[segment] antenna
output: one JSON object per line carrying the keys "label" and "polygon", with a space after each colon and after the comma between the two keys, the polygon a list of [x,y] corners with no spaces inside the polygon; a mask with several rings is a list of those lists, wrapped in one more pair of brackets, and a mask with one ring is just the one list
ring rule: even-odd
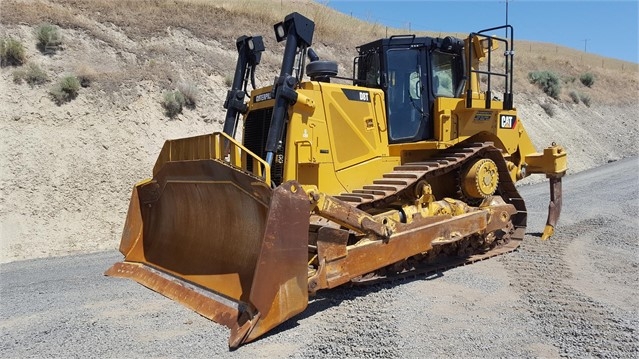
{"label": "antenna", "polygon": [[[507,26],[508,24],[508,15],[509,9],[508,4],[509,6],[509,0],[505,0],[506,7],[506,12],[505,25]],[[508,37],[508,26],[507,28],[506,26],[505,32],[507,33],[505,35],[507,39]]]}

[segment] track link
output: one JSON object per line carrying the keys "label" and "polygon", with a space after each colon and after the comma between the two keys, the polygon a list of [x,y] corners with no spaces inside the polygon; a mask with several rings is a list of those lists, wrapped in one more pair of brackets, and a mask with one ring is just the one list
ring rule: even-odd
{"label": "track link", "polygon": [[335,197],[346,202],[350,203],[363,210],[374,207],[383,207],[396,200],[403,195],[412,196],[412,187],[420,180],[434,177],[453,170],[461,166],[464,162],[491,147],[491,142],[484,143],[472,143],[464,147],[445,149],[436,156],[426,161],[408,163],[395,167],[393,171],[382,175],[382,178],[374,180],[372,185],[367,185],[353,191],[341,194]]}

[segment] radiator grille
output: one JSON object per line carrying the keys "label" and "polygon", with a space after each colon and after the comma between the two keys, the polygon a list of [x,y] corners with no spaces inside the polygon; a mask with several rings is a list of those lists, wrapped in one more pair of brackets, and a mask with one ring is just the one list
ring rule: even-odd
{"label": "radiator grille", "polygon": [[[245,121],[243,139],[243,145],[248,149],[265,160],[265,148],[273,110],[273,108],[267,108],[251,111],[248,115]],[[283,158],[285,141],[283,141],[281,149],[277,153],[274,162],[271,166],[271,180],[277,185],[281,184],[283,177],[283,163],[278,163],[278,158]],[[248,169],[252,171],[252,163],[248,163]],[[284,140],[286,137],[286,125],[284,128]]]}

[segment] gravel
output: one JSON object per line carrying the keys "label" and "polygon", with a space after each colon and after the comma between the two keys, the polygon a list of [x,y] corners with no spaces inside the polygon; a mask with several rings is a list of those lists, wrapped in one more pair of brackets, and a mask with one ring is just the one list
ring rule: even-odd
{"label": "gravel", "polygon": [[235,358],[276,357],[306,358],[347,357],[369,358],[388,357],[580,357],[631,358],[639,351],[639,317],[637,313],[639,293],[638,194],[638,158],[631,158],[568,177],[564,180],[564,210],[556,236],[549,241],[541,242],[537,236],[544,224],[548,190],[546,184],[521,187],[529,209],[529,231],[519,251],[468,266],[460,267],[432,276],[364,287],[342,288],[321,292],[311,301],[307,310],[257,341],[229,353],[227,346],[228,330],[129,280],[103,277],[102,272],[122,256],[113,251],[84,255],[22,261],[0,265],[0,357],[231,357]]}

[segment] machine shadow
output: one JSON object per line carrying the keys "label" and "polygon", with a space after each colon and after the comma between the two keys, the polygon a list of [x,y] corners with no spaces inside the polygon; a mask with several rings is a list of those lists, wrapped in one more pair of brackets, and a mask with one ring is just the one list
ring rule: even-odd
{"label": "machine shadow", "polygon": [[417,275],[413,277],[406,277],[384,281],[372,282],[372,284],[345,284],[336,288],[320,291],[315,296],[310,298],[307,309],[301,313],[289,319],[270,331],[253,341],[258,342],[263,339],[300,326],[299,322],[315,315],[329,308],[338,306],[344,301],[348,301],[387,289],[397,287],[398,284],[405,284],[420,281],[428,281],[437,279],[443,277],[445,272],[450,269],[440,271],[426,275]]}

